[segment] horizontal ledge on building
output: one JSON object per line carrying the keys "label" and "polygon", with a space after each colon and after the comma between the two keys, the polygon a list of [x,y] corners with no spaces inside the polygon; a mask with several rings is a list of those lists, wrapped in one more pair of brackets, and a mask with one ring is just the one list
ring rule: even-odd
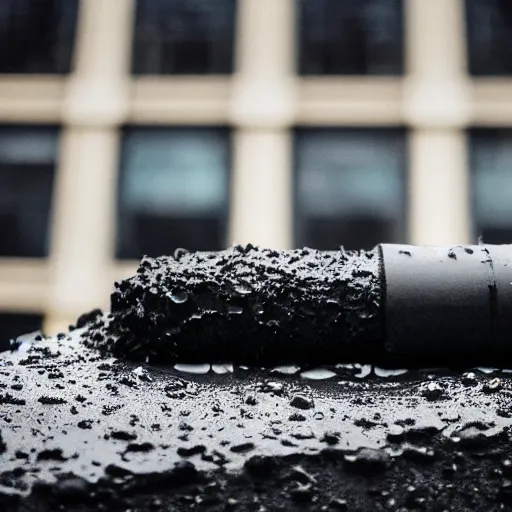
{"label": "horizontal ledge on building", "polygon": [[51,274],[50,265],[47,260],[29,258],[25,259],[17,258],[0,258],[0,309],[8,311],[25,312],[43,312],[46,308],[49,289],[51,282]]}
{"label": "horizontal ledge on building", "polygon": [[130,92],[131,101],[128,122],[137,123],[144,122],[162,124],[227,124],[229,119],[229,109],[231,94],[231,81],[229,77],[198,77],[147,77],[137,79],[131,83]]}
{"label": "horizontal ledge on building", "polygon": [[401,124],[402,79],[396,78],[370,77],[366,78],[356,77],[316,77],[300,79],[297,84],[297,123],[309,125],[321,124],[326,125],[341,125],[345,124],[358,125],[376,125]]}
{"label": "horizontal ledge on building", "polygon": [[[403,77],[297,77],[293,78],[294,93],[292,114],[276,120],[271,116],[258,127],[272,126],[276,123],[285,128],[294,124],[336,126],[401,125],[464,128],[468,126],[512,126],[512,79],[504,77],[475,78],[467,82],[466,114],[457,116],[455,121],[429,111],[426,121],[420,113],[411,112],[411,107],[405,97],[407,79]],[[234,76],[145,76],[126,79],[126,112],[121,120],[116,118],[115,124],[124,123],[144,124],[223,125],[245,126],[244,119],[237,119],[233,112],[234,90]],[[32,124],[77,122],[66,118],[64,111],[64,103],[69,77],[46,75],[0,75],[0,123],[28,123]],[[106,119],[98,119],[92,124],[102,124]],[[422,93],[415,100],[420,101]]]}
{"label": "horizontal ledge on building", "polygon": [[480,126],[512,126],[512,79],[502,78],[479,78],[474,80],[471,85],[472,107],[472,124]]}
{"label": "horizontal ledge on building", "polygon": [[62,99],[65,90],[66,78],[61,76],[43,75],[28,76],[24,75],[1,75],[0,80],[0,118],[2,122],[58,123],[60,123]]}

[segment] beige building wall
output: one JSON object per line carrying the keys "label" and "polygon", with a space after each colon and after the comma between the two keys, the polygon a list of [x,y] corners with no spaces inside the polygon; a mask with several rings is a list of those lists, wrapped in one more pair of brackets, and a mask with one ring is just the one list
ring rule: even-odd
{"label": "beige building wall", "polygon": [[472,125],[507,125],[512,117],[512,81],[490,79],[470,80],[465,67],[466,56],[462,0],[405,0],[406,68],[404,77],[300,77],[295,74],[295,32],[294,0],[239,0],[235,74],[225,77],[134,77],[129,74],[135,0],[81,0],[75,56],[75,71],[67,77],[41,76],[0,76],[0,122],[55,123],[62,127],[54,203],[51,257],[47,260],[0,259],[0,309],[45,313],[48,334],[65,328],[81,313],[93,307],[108,308],[109,294],[113,282],[133,273],[138,262],[121,262],[114,260],[115,202],[121,125],[130,124],[221,124],[233,127],[233,184],[229,241],[284,248],[292,246],[292,128],[296,126],[406,126],[409,134],[409,241],[418,244],[465,243],[470,237],[465,129]]}

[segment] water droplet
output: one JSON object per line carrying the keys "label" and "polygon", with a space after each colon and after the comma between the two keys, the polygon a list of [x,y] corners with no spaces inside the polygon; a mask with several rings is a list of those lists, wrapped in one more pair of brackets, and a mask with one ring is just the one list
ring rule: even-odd
{"label": "water droplet", "polygon": [[238,283],[234,288],[236,292],[240,294],[241,295],[246,295],[251,293],[252,291],[251,287],[246,283]]}
{"label": "water droplet", "polygon": [[212,367],[213,371],[217,374],[233,373],[234,369],[232,364],[213,364]]}
{"label": "water droplet", "polygon": [[177,248],[174,252],[174,258],[178,261],[180,261],[181,258],[186,255],[190,253],[189,252],[187,249],[183,248]]}
{"label": "water droplet", "polygon": [[28,341],[24,341],[18,346],[17,351],[20,354],[26,354],[32,345],[32,343]]}
{"label": "water droplet", "polygon": [[374,370],[375,375],[379,377],[383,377],[383,378],[402,375],[408,372],[408,370],[406,369],[389,369],[385,368],[375,367]]}
{"label": "water droplet", "polygon": [[171,300],[175,303],[177,304],[181,304],[187,301],[188,299],[188,293],[184,290],[180,289],[176,289],[175,291],[174,289],[170,295]]}
{"label": "water droplet", "polygon": [[175,364],[173,368],[184,373],[199,374],[205,374],[209,372],[210,368],[210,364]]}
{"label": "water droplet", "polygon": [[483,388],[484,392],[494,392],[500,390],[502,386],[502,382],[500,378],[496,377],[486,383]]}
{"label": "water droplet", "polygon": [[331,378],[337,375],[333,371],[321,368],[317,368],[300,373],[301,377],[312,380],[323,380]]}
{"label": "water droplet", "polygon": [[362,365],[361,368],[361,373],[354,375],[358,378],[364,378],[371,374],[372,369],[371,365]]}
{"label": "water droplet", "polygon": [[291,375],[297,373],[300,369],[300,367],[292,365],[290,366],[279,366],[272,369],[271,371],[273,374],[273,372],[287,375]]}
{"label": "water droplet", "polygon": [[492,372],[498,371],[496,368],[488,367],[477,367],[476,369],[481,372],[487,374],[494,373]]}
{"label": "water droplet", "polygon": [[241,314],[243,313],[243,309],[241,306],[237,306],[231,305],[228,308],[228,314]]}
{"label": "water droplet", "polygon": [[11,348],[21,354],[27,353],[31,346],[42,337],[41,331],[38,330],[33,332],[28,333],[18,336],[15,341],[11,341]]}
{"label": "water droplet", "polygon": [[473,386],[477,384],[478,382],[476,376],[474,372],[467,372],[462,375],[462,383],[467,386]]}

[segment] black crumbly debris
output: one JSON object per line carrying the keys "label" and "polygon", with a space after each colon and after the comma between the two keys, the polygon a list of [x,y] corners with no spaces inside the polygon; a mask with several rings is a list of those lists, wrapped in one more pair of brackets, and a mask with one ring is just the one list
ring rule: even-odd
{"label": "black crumbly debris", "polygon": [[[488,512],[512,509],[512,415],[509,411],[512,385],[511,373],[476,369],[467,374],[445,371],[417,370],[381,378],[382,371],[362,372],[360,365],[329,366],[335,378],[308,381],[301,370],[296,374],[277,374],[272,370],[234,366],[231,372],[196,375],[167,367],[146,366],[109,357],[83,345],[78,331],[69,338],[37,341],[26,353],[11,351],[0,354],[0,384],[5,390],[21,384],[0,407],[0,511],[7,512],[178,511],[226,511],[439,510]],[[39,397],[59,397],[49,404]],[[301,414],[303,421],[292,421],[293,414]],[[50,379],[45,376],[51,372],[58,376]]]}
{"label": "black crumbly debris", "polygon": [[297,250],[277,251],[246,245],[211,253],[203,252],[189,253],[182,251],[174,257],[143,258],[136,276],[116,284],[111,300],[111,313],[106,317],[91,314],[86,341],[87,345],[127,359],[158,363],[185,362],[233,362],[257,365],[268,365],[293,362],[314,364],[336,361],[360,361],[379,360],[383,351],[382,332],[380,259],[377,251],[319,251],[306,248]]}
{"label": "black crumbly debris", "polygon": [[98,320],[98,319],[103,313],[101,309],[94,309],[91,311],[83,314],[77,319],[75,328],[81,328],[87,325],[92,324]]}

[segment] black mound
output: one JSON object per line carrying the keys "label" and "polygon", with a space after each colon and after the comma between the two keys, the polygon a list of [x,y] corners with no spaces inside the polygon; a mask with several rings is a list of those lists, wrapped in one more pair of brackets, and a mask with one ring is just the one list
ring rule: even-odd
{"label": "black mound", "polygon": [[248,244],[213,253],[187,253],[182,251],[174,257],[144,258],[135,276],[117,284],[111,299],[111,313],[107,323],[100,317],[90,326],[88,345],[107,351],[116,356],[136,360],[162,363],[179,362],[236,362],[241,364],[266,365],[294,362],[363,361],[382,359],[383,352],[381,302],[381,288],[378,251],[318,251],[310,249],[283,251],[256,248]]}

